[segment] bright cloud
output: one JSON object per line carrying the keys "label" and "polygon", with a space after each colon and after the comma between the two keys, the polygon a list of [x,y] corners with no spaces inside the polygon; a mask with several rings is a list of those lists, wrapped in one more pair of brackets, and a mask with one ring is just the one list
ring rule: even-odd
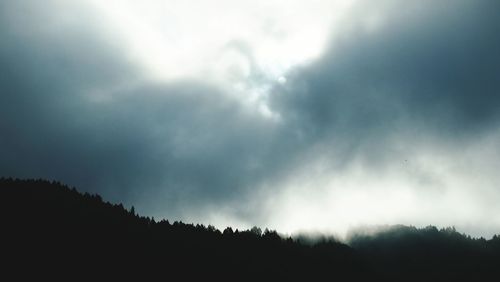
{"label": "bright cloud", "polygon": [[187,0],[156,0],[136,1],[128,0],[104,1],[90,0],[93,6],[101,16],[108,28],[128,52],[129,58],[143,68],[149,79],[164,81],[183,79],[197,79],[221,87],[245,103],[251,105],[265,117],[280,118],[267,105],[268,90],[271,84],[283,80],[287,72],[292,68],[315,59],[322,53],[329,39],[335,31],[336,24],[344,17],[354,0],[317,0],[313,1],[289,0],[261,1],[247,0],[240,1],[222,0],[209,1]]}

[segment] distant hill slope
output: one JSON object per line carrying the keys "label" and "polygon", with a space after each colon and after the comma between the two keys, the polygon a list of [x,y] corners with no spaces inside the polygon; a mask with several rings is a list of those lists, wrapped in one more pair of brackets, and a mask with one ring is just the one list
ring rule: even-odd
{"label": "distant hill slope", "polygon": [[228,228],[222,232],[210,226],[196,225],[164,221],[156,222],[149,218],[139,216],[120,205],[106,203],[97,195],[82,194],[59,183],[40,180],[16,180],[1,178],[0,183],[0,218],[2,226],[1,252],[2,262],[0,271],[14,273],[18,278],[30,276],[70,280],[74,278],[149,279],[156,277],[160,280],[185,281],[197,280],[226,281],[274,280],[279,281],[367,281],[453,281],[480,280],[500,274],[500,238],[496,237],[491,240],[473,239],[458,233],[452,229],[441,230],[431,227],[423,229],[400,226],[373,235],[355,234],[350,241],[351,247],[333,240],[328,240],[309,245],[290,238],[281,238],[274,230],[261,233],[259,229],[240,231]]}

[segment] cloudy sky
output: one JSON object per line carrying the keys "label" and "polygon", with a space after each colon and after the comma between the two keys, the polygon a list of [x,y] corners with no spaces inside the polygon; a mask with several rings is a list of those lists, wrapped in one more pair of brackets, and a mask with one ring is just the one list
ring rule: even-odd
{"label": "cloudy sky", "polygon": [[400,224],[454,226],[460,231],[487,237],[500,232],[500,1],[490,0],[374,0],[208,0],[72,0],[5,0],[0,2],[0,176],[55,179],[89,192],[101,194],[107,200],[135,206],[141,214],[173,220],[239,227],[264,226],[284,232],[316,231],[340,234],[359,225]]}

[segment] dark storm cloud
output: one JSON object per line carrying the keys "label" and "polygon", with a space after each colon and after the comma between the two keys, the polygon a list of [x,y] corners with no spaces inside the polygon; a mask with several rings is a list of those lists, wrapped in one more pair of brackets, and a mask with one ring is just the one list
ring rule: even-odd
{"label": "dark storm cloud", "polygon": [[[51,16],[36,14],[36,7],[4,3],[1,30],[0,58],[2,67],[0,90],[0,125],[2,132],[0,147],[2,158],[0,169],[2,175],[20,177],[38,177],[58,179],[87,190],[102,193],[116,201],[139,202],[153,202],[151,209],[160,208],[167,211],[176,203],[202,204],[206,201],[227,199],[242,191],[253,178],[263,173],[264,169],[260,163],[269,128],[260,117],[248,112],[236,101],[212,88],[196,82],[179,82],[167,85],[136,83],[129,84],[141,75],[134,72],[134,66],[126,63],[125,56],[119,49],[101,38],[91,36],[93,31],[78,26],[63,36],[49,29],[45,36],[35,37],[29,34]],[[26,8],[38,16],[19,21],[20,15],[12,16]],[[116,95],[108,94],[117,86]]]}
{"label": "dark storm cloud", "polygon": [[286,84],[277,86],[272,90],[270,109],[282,115],[281,123],[270,122],[231,96],[199,81],[181,81],[163,84],[143,82],[137,66],[129,63],[120,43],[101,35],[90,14],[74,8],[76,20],[62,31],[48,8],[39,4],[2,1],[0,14],[0,176],[53,178],[105,196],[112,200],[139,204],[139,209],[148,213],[180,216],[184,210],[199,209],[204,205],[237,199],[242,202],[258,186],[279,179],[291,168],[303,164],[310,150],[343,152],[335,162],[342,164],[354,155],[368,151],[380,161],[385,152],[387,139],[409,131],[419,135],[464,136],[496,126],[500,109],[499,86],[500,50],[498,6],[495,1],[445,1],[448,5],[426,2],[425,13],[415,15],[404,11],[402,5],[389,5],[386,25],[378,31],[367,33],[355,22],[316,63],[291,71]]}
{"label": "dark storm cloud", "polygon": [[[115,81],[108,81],[112,85],[132,78],[127,72],[132,66],[123,65],[104,52],[109,50],[88,37],[86,43],[95,46],[89,54],[81,45],[68,46],[63,49],[53,49],[42,44],[37,46],[39,54],[32,55],[29,48],[2,48],[2,58],[4,72],[1,87],[2,95],[0,99],[2,134],[1,144],[2,160],[1,167],[2,175],[25,177],[41,177],[59,179],[88,190],[99,192],[118,200],[134,201],[143,197],[148,201],[160,199],[156,204],[163,202],[173,205],[179,197],[195,203],[217,199],[226,199],[241,191],[248,181],[262,170],[259,163],[262,152],[258,151],[266,139],[263,135],[269,130],[259,119],[243,109],[240,104],[211,88],[195,82],[178,83],[170,85],[147,85],[141,84],[125,87],[115,96],[99,98],[86,95],[88,89],[111,87],[104,83],[99,83],[100,75],[105,75],[107,71],[119,74]],[[31,41],[11,40],[13,46],[33,45]],[[61,51],[77,52],[78,58],[67,58]],[[97,56],[99,64],[93,65]]]}
{"label": "dark storm cloud", "polygon": [[441,1],[409,3],[405,4],[395,1],[383,1],[367,5],[387,4],[382,27],[378,30],[369,31],[364,22],[358,21],[349,24],[342,36],[332,43],[332,51],[328,52],[315,63],[304,68],[293,71],[289,74],[289,84],[277,87],[272,106],[312,142],[320,141],[337,142],[346,153],[366,145],[377,152],[381,144],[399,133],[438,135],[443,138],[463,137],[496,126],[500,113],[500,81],[498,77],[500,70],[500,39],[497,35],[500,30],[500,18],[495,14],[499,5],[494,1]]}

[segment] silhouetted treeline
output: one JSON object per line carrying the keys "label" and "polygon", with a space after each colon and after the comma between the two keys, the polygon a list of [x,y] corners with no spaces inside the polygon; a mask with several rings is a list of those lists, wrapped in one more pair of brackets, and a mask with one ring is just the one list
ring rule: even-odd
{"label": "silhouetted treeline", "polygon": [[500,281],[500,237],[495,235],[490,241],[483,238],[471,238],[470,236],[458,233],[454,228],[444,228],[439,230],[434,226],[418,229],[418,228],[399,225],[386,228],[371,235],[361,231],[353,234],[349,241],[350,246],[356,250],[358,255],[367,259],[372,267],[381,271],[387,280],[396,281],[483,281],[487,278],[495,278],[491,281]]}
{"label": "silhouetted treeline", "polygon": [[496,237],[490,240],[472,238],[458,233],[453,229],[438,230],[433,227],[422,229],[400,226],[371,235],[361,233],[351,236],[350,246],[331,239],[311,244],[303,244],[293,238],[282,238],[274,231],[262,231],[258,228],[242,231],[227,228],[222,232],[211,226],[187,224],[163,220],[158,222],[150,218],[137,215],[133,209],[127,210],[122,205],[105,202],[97,195],[84,194],[59,183],[40,180],[17,180],[1,178],[0,183],[2,273],[14,273],[20,278],[30,276],[70,280],[81,278],[96,280],[107,278],[115,280],[136,278],[140,280],[183,281],[199,280],[216,281],[269,281],[364,281],[368,280],[403,281],[440,281],[481,280],[489,276],[498,277],[500,264],[500,238]]}

